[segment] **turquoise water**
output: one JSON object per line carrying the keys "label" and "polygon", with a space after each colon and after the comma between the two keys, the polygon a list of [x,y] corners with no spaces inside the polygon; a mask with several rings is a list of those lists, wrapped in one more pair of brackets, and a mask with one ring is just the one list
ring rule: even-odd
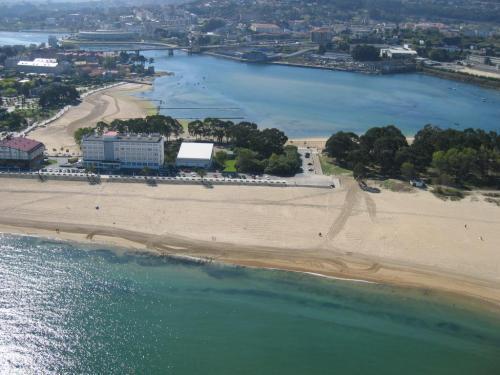
{"label": "turquoise water", "polygon": [[121,253],[105,248],[84,248],[78,245],[34,238],[5,235],[0,238],[0,373],[95,373],[118,374],[129,373],[158,374],[497,374],[500,367],[500,317],[464,307],[454,300],[428,292],[402,290],[382,286],[321,279],[297,274],[211,265],[194,265],[152,256]]}
{"label": "turquoise water", "polygon": [[407,135],[411,135],[428,123],[461,129],[475,127],[491,130],[500,130],[500,92],[470,85],[419,74],[409,74],[370,76],[361,74],[291,67],[240,63],[204,55],[189,56],[177,51],[175,56],[169,57],[165,51],[151,51],[144,54],[155,58],[155,69],[174,72],[176,76],[166,76],[155,80],[153,91],[145,96],[163,100],[162,106],[172,108],[224,108],[220,109],[166,109],[161,112],[179,118],[204,117],[240,117],[257,122],[264,127],[278,127],[293,137],[330,136],[336,130],[349,130],[360,133],[372,126],[394,124],[400,127]]}
{"label": "turquoise water", "polygon": [[48,43],[48,39],[49,35],[62,36],[65,34],[54,33],[22,32],[12,32],[0,31],[0,46],[5,45],[28,45],[33,44]]}

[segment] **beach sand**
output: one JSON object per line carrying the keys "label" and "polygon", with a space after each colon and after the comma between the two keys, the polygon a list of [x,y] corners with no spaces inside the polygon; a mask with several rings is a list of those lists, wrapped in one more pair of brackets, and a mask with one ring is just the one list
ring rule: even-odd
{"label": "beach sand", "polygon": [[59,119],[42,128],[38,128],[31,132],[28,136],[45,144],[46,148],[51,155],[59,152],[66,153],[68,149],[71,155],[79,155],[80,151],[73,137],[74,133],[78,128],[95,126],[97,122],[102,121],[110,122],[115,119],[122,119],[144,117],[153,112],[151,103],[137,98],[131,95],[150,89],[150,86],[146,85],[131,83],[127,83],[119,86],[97,92],[84,98],[81,104],[72,108]]}
{"label": "beach sand", "polygon": [[500,306],[500,208],[486,201],[477,193],[459,202],[442,201],[427,192],[398,193],[384,190],[379,194],[364,193],[350,178],[344,178],[342,189],[215,186],[211,189],[198,185],[165,185],[151,186],[141,183],[103,183],[95,186],[82,182],[0,178],[0,232],[38,234],[57,238],[110,244],[174,255],[191,256],[240,265],[290,270],[339,277],[434,289],[481,299]]}

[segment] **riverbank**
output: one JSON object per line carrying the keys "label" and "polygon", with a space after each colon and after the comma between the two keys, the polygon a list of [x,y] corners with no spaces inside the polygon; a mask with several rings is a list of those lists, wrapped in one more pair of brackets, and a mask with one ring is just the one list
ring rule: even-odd
{"label": "riverbank", "polygon": [[500,90],[500,80],[493,78],[488,78],[466,73],[459,72],[445,71],[441,69],[424,68],[420,71],[424,74],[426,74],[444,79],[461,82],[487,88],[492,89]]}
{"label": "riverbank", "polygon": [[77,155],[80,153],[79,148],[74,139],[73,135],[76,130],[83,127],[95,126],[100,121],[104,121],[109,122],[115,119],[121,119],[143,117],[156,112],[152,103],[134,95],[151,89],[151,85],[136,83],[127,83],[122,85],[99,91],[85,97],[79,105],[71,108],[63,114],[60,118],[44,127],[40,127],[36,129],[29,134],[30,137],[44,143],[49,153],[49,154],[58,153]]}
{"label": "riverbank", "polygon": [[102,243],[168,255],[201,258],[206,260],[262,268],[272,268],[403,286],[433,289],[474,298],[500,306],[500,254],[497,250],[500,242],[498,207],[479,198],[457,202],[442,202],[428,192],[398,193],[387,191],[373,195],[362,191],[347,178],[343,189],[337,190],[294,188],[249,188],[238,186],[217,186],[211,189],[200,186],[150,186],[139,184],[113,184],[91,185],[80,182],[49,181],[42,183],[35,180],[4,179],[0,188],[0,232],[33,234],[75,241]]}

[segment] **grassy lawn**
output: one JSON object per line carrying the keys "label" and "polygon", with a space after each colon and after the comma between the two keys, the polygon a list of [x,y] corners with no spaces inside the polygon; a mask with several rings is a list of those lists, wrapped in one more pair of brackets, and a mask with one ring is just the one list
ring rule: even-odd
{"label": "grassy lawn", "polygon": [[328,157],[324,155],[320,155],[320,161],[323,173],[323,174],[328,175],[352,175],[352,171],[343,168],[332,163],[331,158]]}
{"label": "grassy lawn", "polygon": [[226,160],[225,163],[225,167],[223,171],[224,172],[236,172],[236,168],[235,166],[236,160],[234,159],[230,160]]}

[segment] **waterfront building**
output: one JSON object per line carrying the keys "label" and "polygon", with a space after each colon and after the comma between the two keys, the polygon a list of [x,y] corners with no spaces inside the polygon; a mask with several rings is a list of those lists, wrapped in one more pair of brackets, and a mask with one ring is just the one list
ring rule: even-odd
{"label": "waterfront building", "polygon": [[384,48],[380,49],[380,57],[390,59],[402,59],[415,58],[417,57],[417,53],[416,51],[409,48],[402,47],[396,46],[398,47],[394,47]]}
{"label": "waterfront building", "polygon": [[81,148],[83,155],[83,165],[88,168],[91,167],[98,169],[112,170],[121,169],[141,169],[145,168],[154,169],[158,169],[164,165],[164,138],[157,134],[121,134],[111,131],[101,135],[91,135],[85,136],[82,140]]}
{"label": "waterfront building", "polygon": [[127,41],[136,40],[138,36],[135,32],[120,31],[106,30],[99,30],[95,31],[82,31],[77,34],[77,39],[81,40],[90,41]]}
{"label": "waterfront building", "polygon": [[474,54],[469,54],[467,57],[467,63],[474,65],[474,64],[485,65],[495,66],[500,69],[500,58],[498,57],[482,55]]}
{"label": "waterfront building", "polygon": [[179,167],[202,168],[208,168],[211,166],[213,151],[213,143],[205,143],[183,142],[179,150],[176,161],[176,166]]}
{"label": "waterfront building", "polygon": [[16,70],[23,73],[46,74],[60,74],[66,72],[70,67],[68,63],[58,63],[57,59],[45,58],[36,58],[33,60],[21,60],[17,62],[16,66]]}
{"label": "waterfront building", "polygon": [[313,43],[317,43],[320,45],[325,45],[331,42],[332,40],[333,35],[332,31],[328,28],[317,28],[311,31],[311,40]]}
{"label": "waterfront building", "polygon": [[44,155],[45,147],[43,143],[31,139],[20,137],[8,137],[0,141],[0,165],[3,166],[23,168],[34,168],[38,167],[42,164]]}
{"label": "waterfront building", "polygon": [[257,33],[270,34],[277,34],[282,33],[282,29],[276,25],[274,24],[256,23],[252,23],[249,29]]}

